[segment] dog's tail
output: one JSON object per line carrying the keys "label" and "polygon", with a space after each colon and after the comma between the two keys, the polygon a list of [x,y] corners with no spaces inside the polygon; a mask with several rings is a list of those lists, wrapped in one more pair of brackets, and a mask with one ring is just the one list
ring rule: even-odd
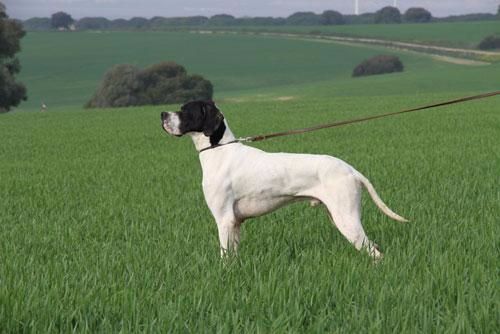
{"label": "dog's tail", "polygon": [[358,172],[356,175],[358,179],[364,186],[367,190],[371,197],[374,202],[381,211],[389,217],[395,220],[403,223],[410,221],[402,217],[391,210],[382,200],[377,193],[375,189],[369,180],[360,173]]}

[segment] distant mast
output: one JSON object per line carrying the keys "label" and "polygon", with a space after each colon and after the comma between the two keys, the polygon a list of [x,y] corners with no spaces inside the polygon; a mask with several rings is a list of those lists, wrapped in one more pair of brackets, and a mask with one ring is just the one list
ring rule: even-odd
{"label": "distant mast", "polygon": [[359,15],[359,0],[355,0],[355,15]]}

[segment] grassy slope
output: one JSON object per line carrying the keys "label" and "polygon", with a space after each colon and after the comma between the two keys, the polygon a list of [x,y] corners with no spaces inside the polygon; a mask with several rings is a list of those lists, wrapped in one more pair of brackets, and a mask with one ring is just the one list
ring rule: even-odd
{"label": "grassy slope", "polygon": [[[159,107],[82,112],[77,106],[61,112],[37,113],[16,113],[1,115],[0,177],[0,322],[4,331],[69,331],[70,327],[94,332],[156,330],[203,332],[399,332],[495,332],[499,296],[496,288],[499,202],[500,137],[498,100],[492,99],[256,144],[266,150],[333,154],[347,161],[369,177],[390,207],[413,221],[405,226],[386,219],[365,195],[363,209],[364,225],[368,235],[382,246],[387,258],[375,267],[369,258],[358,253],[332,228],[324,212],[299,203],[244,225],[240,258],[224,268],[218,258],[216,230],[200,191],[201,172],[190,140],[166,138],[159,127]],[[321,80],[319,73],[303,76],[299,84],[252,89],[240,102],[232,102],[230,90],[220,104],[237,135],[247,135],[383,112],[483,90],[494,89],[499,66],[472,68],[433,62],[428,59],[404,55],[408,68],[406,73],[352,80],[334,45],[295,41],[298,52],[328,51],[339,80]],[[228,58],[233,67],[224,70],[230,79],[230,72],[265,75],[262,59],[249,69]],[[210,37],[212,59],[227,56],[224,50]],[[276,58],[287,59],[289,48],[273,49]],[[270,47],[277,40],[252,40],[255,46]],[[297,96],[291,101],[275,101],[270,98],[285,95]],[[365,56],[357,50],[351,50],[351,55]],[[78,62],[66,57],[65,62]]]}
{"label": "grassy slope", "polygon": [[[213,36],[179,33],[124,32],[118,33],[30,33],[23,42],[23,52],[21,56],[23,70],[20,79],[28,86],[29,100],[21,105],[21,110],[37,109],[42,101],[52,109],[84,104],[92,94],[106,70],[117,63],[130,63],[143,66],[164,60],[174,60],[186,66],[190,72],[203,74],[215,84],[216,98],[253,94],[266,94],[280,86],[298,86],[307,83],[323,81],[342,86],[355,83],[349,78],[353,67],[361,61],[375,54],[388,52],[382,48],[355,48],[330,44],[297,41],[268,37],[219,35]],[[495,75],[489,68],[477,69],[464,69],[460,66],[448,65],[410,54],[393,51],[388,51],[402,57],[406,67],[405,75],[408,80],[421,82],[414,89],[423,91],[448,90],[448,77],[453,77],[458,70],[463,77],[463,71],[482,71],[478,78],[484,78],[483,83],[470,84],[461,82],[466,90],[486,89]],[[424,84],[428,72],[436,78]]]}
{"label": "grassy slope", "polygon": [[262,30],[285,31],[305,33],[316,32],[321,32],[342,35],[379,38],[383,39],[424,43],[465,48],[476,48],[479,43],[484,37],[494,34],[500,35],[500,21],[481,21],[479,22],[465,22],[443,23],[421,24],[402,24],[398,25],[390,24],[343,25],[341,26],[306,26],[302,27],[298,26],[262,27],[258,28],[252,27],[243,27],[234,29],[251,30]]}
{"label": "grassy slope", "polygon": [[104,72],[115,63],[130,63],[143,66],[164,60],[173,60],[187,67],[190,72],[203,74],[214,83],[218,97],[245,90],[258,89],[262,90],[281,85],[324,80],[346,74],[344,69],[350,69],[370,51],[349,48],[317,45],[311,48],[308,44],[274,38],[263,39],[251,36],[205,36],[187,33],[143,32],[127,33],[74,33],[34,33],[29,35],[24,42],[24,51],[21,59],[24,69],[21,79],[27,83],[31,100],[23,106],[27,108],[37,107],[42,99],[50,106],[82,105],[94,91]]}

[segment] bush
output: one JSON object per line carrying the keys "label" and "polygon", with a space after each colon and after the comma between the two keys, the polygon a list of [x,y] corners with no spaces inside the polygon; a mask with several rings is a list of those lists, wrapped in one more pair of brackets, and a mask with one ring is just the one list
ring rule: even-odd
{"label": "bush", "polygon": [[413,7],[407,10],[404,15],[404,20],[405,22],[418,23],[425,23],[430,22],[432,18],[432,14],[427,10],[423,8]]}
{"label": "bush", "polygon": [[398,8],[388,6],[381,9],[375,13],[375,18],[374,22],[377,23],[387,24],[394,23],[401,23],[401,14]]}
{"label": "bush", "polygon": [[494,20],[496,16],[494,14],[488,13],[473,13],[471,14],[453,15],[445,17],[436,18],[432,18],[434,22],[466,22],[483,21],[487,21]]}
{"label": "bush", "polygon": [[482,50],[486,50],[499,49],[500,47],[500,37],[498,36],[490,35],[492,36],[488,36],[481,41],[478,46],[478,48]]}
{"label": "bush", "polygon": [[218,26],[222,26],[233,25],[237,22],[234,16],[226,14],[218,14],[213,16],[207,21],[211,25]]}
{"label": "bush", "polygon": [[114,30],[125,30],[129,28],[128,23],[130,21],[123,19],[115,19],[110,22],[110,28]]}
{"label": "bush", "polygon": [[282,25],[286,24],[286,20],[285,18],[275,17],[245,17],[239,19],[241,25],[244,26],[275,26]]}
{"label": "bush", "polygon": [[290,25],[321,25],[322,23],[322,17],[312,12],[297,12],[293,14],[286,18],[286,23]]}
{"label": "bush", "polygon": [[344,19],[347,25],[348,24],[373,24],[375,21],[375,13],[362,13],[364,14],[356,15],[344,15]]}
{"label": "bush", "polygon": [[151,105],[177,103],[183,103],[190,100],[203,99],[211,99],[213,94],[213,86],[209,81],[198,75],[188,75],[184,67],[173,62],[162,62],[143,69],[141,69],[135,66],[126,64],[117,65],[106,72],[100,85],[94,95],[87,103],[84,107],[91,108],[122,107],[144,105]]}
{"label": "bush", "polygon": [[332,10],[326,10],[328,11],[324,11],[321,15],[321,23],[325,25],[342,25],[346,23],[342,14],[336,11]]}
{"label": "bush", "polygon": [[48,18],[43,18],[35,17],[27,20],[23,22],[24,29],[25,29],[29,31],[47,31],[52,29],[51,22],[52,21]]}
{"label": "bush", "polygon": [[404,70],[404,66],[400,59],[396,56],[384,55],[379,55],[364,61],[356,67],[353,71],[352,76],[355,77],[371,75],[375,75],[396,72],[401,72]]}
{"label": "bush", "polygon": [[149,24],[149,20],[145,18],[139,17],[132,17],[128,22],[129,27],[132,29],[142,29],[147,28]]}
{"label": "bush", "polygon": [[79,30],[102,30],[109,29],[111,23],[107,18],[101,17],[86,17],[82,18],[76,22],[76,28]]}

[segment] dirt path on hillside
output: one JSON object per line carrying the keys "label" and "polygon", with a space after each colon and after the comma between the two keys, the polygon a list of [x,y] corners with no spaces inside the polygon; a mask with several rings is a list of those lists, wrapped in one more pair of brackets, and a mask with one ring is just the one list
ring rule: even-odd
{"label": "dirt path on hillside", "polygon": [[388,45],[392,45],[401,48],[411,48],[427,50],[432,50],[436,51],[475,55],[484,56],[500,56],[500,52],[487,51],[470,49],[456,48],[446,47],[424,44],[394,41],[377,39],[365,38],[343,37],[329,36],[325,36],[326,38],[334,40],[345,41],[349,41],[367,44]]}
{"label": "dirt path on hillside", "polygon": [[313,36],[305,34],[272,32],[249,32],[227,31],[209,31],[192,31],[199,33],[206,33],[255,34],[265,36],[276,36],[311,41],[331,43],[335,43],[354,46],[365,46],[367,45],[378,46],[416,53],[429,56],[436,60],[455,64],[471,66],[482,66],[492,64],[488,62],[469,58],[483,57],[487,58],[489,57],[500,60],[500,52],[486,51],[470,49],[456,48],[414,43],[385,40],[372,38],[329,36]]}
{"label": "dirt path on hillside", "polygon": [[364,46],[369,45],[378,46],[400,50],[413,52],[430,56],[434,59],[441,61],[462,65],[477,66],[489,65],[489,62],[465,58],[463,56],[470,56],[475,57],[479,56],[500,58],[500,52],[485,51],[468,49],[444,47],[422,44],[402,42],[365,38],[344,37],[330,36],[318,36],[311,37],[298,34],[268,33],[262,35],[278,36],[282,36],[290,38],[299,38],[303,40],[314,41],[340,43],[338,44]]}
{"label": "dirt path on hillside", "polygon": [[437,60],[460,65],[476,66],[480,66],[489,65],[492,64],[487,62],[474,60],[469,59],[452,57],[448,56],[436,55],[429,55],[433,58]]}
{"label": "dirt path on hillside", "polygon": [[[472,66],[479,66],[490,65],[491,63],[483,61],[475,60],[466,58],[449,56],[445,55],[440,55],[427,52],[413,50],[411,49],[392,46],[382,46],[389,48],[399,50],[397,51],[402,51],[430,57],[436,60],[454,64]],[[293,39],[304,41],[316,42],[323,43],[329,43],[345,45],[359,47],[366,47],[366,44],[353,42],[341,41],[325,39],[321,39],[301,38],[294,37]],[[379,44],[375,46],[380,46]]]}

